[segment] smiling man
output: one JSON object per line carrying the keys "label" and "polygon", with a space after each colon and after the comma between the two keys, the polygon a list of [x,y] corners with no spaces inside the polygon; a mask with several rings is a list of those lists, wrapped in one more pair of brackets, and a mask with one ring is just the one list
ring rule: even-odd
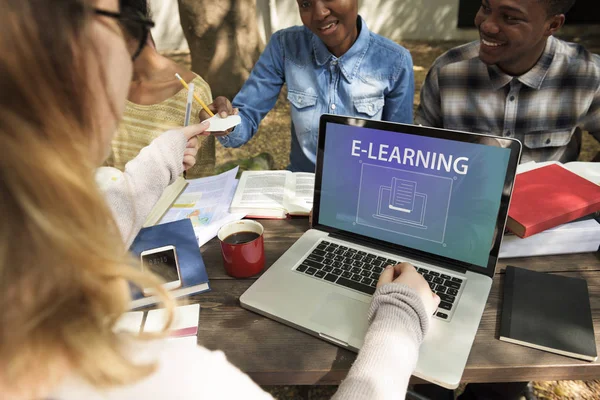
{"label": "smiling man", "polygon": [[[251,139],[265,115],[273,108],[283,85],[287,85],[288,92],[287,97],[291,104],[292,134],[289,170],[295,171],[314,172],[315,166],[319,120],[321,114],[328,113],[407,123],[413,123],[414,80],[411,56],[407,50],[390,40],[369,31],[366,23],[358,14],[358,0],[297,0],[302,25],[281,30],[274,33],[243,87],[233,100],[233,107],[238,108],[242,121],[232,132],[216,134],[225,147],[239,147]],[[210,107],[221,115],[233,114],[232,105],[223,97],[218,97]]]}
{"label": "smiling man", "polygon": [[576,0],[483,0],[474,21],[480,33],[480,40],[452,49],[438,58],[430,70],[421,91],[421,102],[416,114],[416,122],[424,125],[518,138],[523,144],[522,162],[554,160],[564,162],[577,160],[581,149],[581,130],[587,131],[600,141],[600,57],[587,51],[582,46],[557,39],[553,35],[564,25],[565,15]]}

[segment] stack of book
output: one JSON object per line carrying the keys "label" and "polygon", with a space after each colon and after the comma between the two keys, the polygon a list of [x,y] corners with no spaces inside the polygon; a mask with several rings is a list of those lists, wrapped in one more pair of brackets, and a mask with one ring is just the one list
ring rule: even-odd
{"label": "stack of book", "polygon": [[533,163],[523,164],[516,178],[506,225],[509,232],[503,239],[499,257],[503,258],[555,254],[590,252],[597,251],[600,245],[600,171],[600,164],[577,162],[563,164],[555,162],[537,164]]}

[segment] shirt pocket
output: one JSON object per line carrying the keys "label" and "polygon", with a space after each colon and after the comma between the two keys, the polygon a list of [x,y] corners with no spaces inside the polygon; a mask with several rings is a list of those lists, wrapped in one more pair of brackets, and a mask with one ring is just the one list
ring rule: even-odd
{"label": "shirt pocket", "polygon": [[372,97],[354,100],[354,106],[357,113],[361,114],[365,114],[371,118],[381,118],[382,112],[383,107],[385,103],[384,98],[380,96]]}
{"label": "shirt pocket", "polygon": [[303,92],[298,90],[290,89],[288,91],[287,98],[293,106],[291,111],[292,113],[292,119],[297,130],[301,125],[310,130],[310,120],[315,112],[317,107],[316,106],[318,98],[317,94]]}
{"label": "shirt pocket", "polygon": [[291,116],[295,132],[302,147],[311,149],[316,148],[316,144],[318,133],[319,117],[316,115],[318,106],[318,96],[311,91],[310,93],[294,89],[288,89],[287,99],[292,103],[291,112]]}
{"label": "shirt pocket", "polygon": [[534,149],[553,147],[560,147],[565,146],[570,142],[574,129],[563,130],[565,129],[560,129],[558,130],[543,130],[527,132],[524,136],[523,143],[527,148]]}

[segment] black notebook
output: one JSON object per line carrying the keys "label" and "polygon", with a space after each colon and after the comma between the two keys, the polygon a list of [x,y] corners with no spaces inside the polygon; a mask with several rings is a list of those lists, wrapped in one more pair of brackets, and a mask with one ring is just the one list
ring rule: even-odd
{"label": "black notebook", "polygon": [[507,266],[504,285],[504,296],[501,321],[500,340],[589,361],[596,361],[597,353],[587,283],[584,279],[561,276],[511,266]]}

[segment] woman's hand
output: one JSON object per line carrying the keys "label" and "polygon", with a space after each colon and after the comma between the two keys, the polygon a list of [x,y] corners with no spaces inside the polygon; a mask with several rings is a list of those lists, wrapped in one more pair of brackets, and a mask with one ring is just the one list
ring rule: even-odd
{"label": "woman's hand", "polygon": [[381,274],[377,284],[377,288],[388,283],[396,283],[403,284],[416,291],[423,302],[428,315],[433,315],[437,308],[440,302],[440,297],[436,294],[432,292],[428,283],[416,270],[410,263],[405,262],[394,266],[388,266]]}
{"label": "woman's hand", "polygon": [[199,135],[206,136],[211,133],[205,130],[211,125],[208,121],[204,121],[204,122],[186,127],[182,128],[182,131],[187,141],[186,149],[184,150],[183,161],[184,170],[186,171],[194,166],[196,162],[196,156],[199,149],[199,142],[197,136]]}

